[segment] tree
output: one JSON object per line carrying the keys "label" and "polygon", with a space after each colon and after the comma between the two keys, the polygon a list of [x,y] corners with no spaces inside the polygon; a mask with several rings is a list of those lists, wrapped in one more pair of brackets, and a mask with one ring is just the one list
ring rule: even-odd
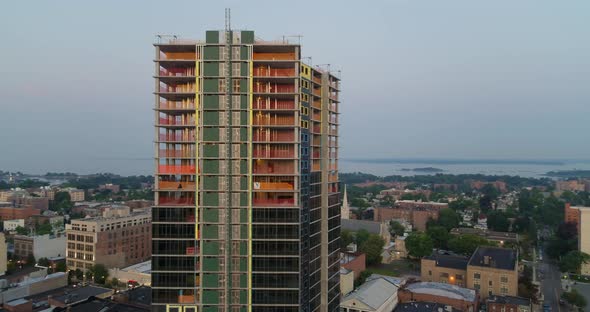
{"label": "tree", "polygon": [[558,259],[562,256],[565,255],[571,251],[577,250],[577,240],[575,239],[568,240],[564,240],[557,238],[549,240],[547,248],[547,253],[551,259]]}
{"label": "tree", "polygon": [[390,232],[392,235],[401,236],[403,235],[405,231],[405,227],[400,223],[397,221],[391,220],[389,224],[390,230]]}
{"label": "tree", "polygon": [[493,211],[488,214],[487,218],[487,222],[488,228],[489,228],[495,231],[506,232],[508,231],[510,224],[509,220],[508,219],[505,215],[505,214],[500,211]]}
{"label": "tree", "polygon": [[586,307],[587,303],[586,299],[575,289],[572,288],[571,291],[562,293],[562,298],[569,303],[582,309]]}
{"label": "tree", "polygon": [[64,262],[58,262],[56,265],[55,272],[66,272],[67,266],[66,268],[66,263]]}
{"label": "tree", "polygon": [[106,281],[108,277],[108,271],[104,265],[100,264],[96,264],[89,269],[89,274],[93,277],[93,281],[96,283],[100,284],[104,284]]}
{"label": "tree", "polygon": [[433,247],[433,243],[431,239],[427,234],[423,233],[418,233],[416,232],[409,235],[405,240],[405,246],[408,251],[408,254],[413,257],[420,258],[430,255],[432,252]]}
{"label": "tree", "polygon": [[36,229],[36,231],[35,229],[37,235],[42,235],[51,234],[52,232],[52,227],[50,223],[48,222],[44,222],[46,223],[38,224],[37,223]]}
{"label": "tree", "polygon": [[441,226],[432,226],[428,228],[426,232],[427,234],[433,242],[434,247],[439,248],[443,248],[443,249],[447,247],[447,243],[450,237],[450,235],[448,231],[445,227]]}
{"label": "tree", "polygon": [[352,232],[347,230],[342,230],[341,232],[341,236],[340,245],[341,249],[345,249],[348,245],[354,242],[354,237]]}
{"label": "tree", "polygon": [[560,270],[563,272],[579,273],[582,264],[590,262],[590,255],[583,252],[576,250],[574,250],[569,252],[564,256],[561,259],[559,263]]}
{"label": "tree", "polygon": [[52,210],[57,211],[59,211],[65,213],[69,213],[71,209],[73,206],[69,192],[56,192],[54,196],[54,199],[52,205]]}
{"label": "tree", "polygon": [[362,230],[357,231],[355,237],[355,242],[359,247],[363,245],[369,238],[370,235],[368,231],[364,229],[360,229]]}
{"label": "tree", "polygon": [[382,254],[385,243],[384,239],[379,236],[375,234],[371,234],[368,239],[364,244],[360,246],[360,251],[366,254],[366,261],[368,265],[376,265],[380,263],[382,259]]}
{"label": "tree", "polygon": [[48,267],[49,267],[50,264],[48,259],[46,258],[40,258],[37,263],[39,266]]}
{"label": "tree", "polygon": [[479,246],[491,246],[496,245],[485,239],[479,236],[468,234],[462,235],[454,235],[448,242],[448,248],[453,251],[459,254],[467,255],[471,255]]}
{"label": "tree", "polygon": [[33,254],[31,253],[27,256],[26,261],[26,265],[29,266],[34,266],[36,264],[36,260]]}
{"label": "tree", "polygon": [[564,222],[559,224],[558,228],[556,233],[557,237],[563,240],[569,240],[574,239],[577,237],[578,233],[576,224],[572,222]]}
{"label": "tree", "polygon": [[437,220],[438,225],[445,227],[449,232],[452,228],[453,228],[457,227],[460,221],[460,216],[453,210],[449,208],[445,208],[440,210],[439,215],[438,222]]}
{"label": "tree", "polygon": [[28,232],[25,228],[21,226],[17,226],[15,230],[16,230],[17,234],[22,235],[27,235],[28,233]]}

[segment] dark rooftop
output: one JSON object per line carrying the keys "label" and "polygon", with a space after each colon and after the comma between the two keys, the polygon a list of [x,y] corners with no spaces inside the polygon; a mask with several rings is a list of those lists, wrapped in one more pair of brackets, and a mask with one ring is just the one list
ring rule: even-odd
{"label": "dark rooftop", "polygon": [[516,266],[517,260],[517,252],[512,249],[492,247],[483,247],[479,246],[473,254],[469,261],[469,265],[474,266],[484,267],[488,267],[506,270],[514,270]]}
{"label": "dark rooftop", "polygon": [[432,254],[424,259],[434,260],[437,267],[451,268],[454,269],[466,270],[468,261],[469,261],[467,257],[460,256],[446,255],[442,255],[435,253]]}
{"label": "dark rooftop", "polygon": [[458,310],[451,307],[447,308],[445,305],[437,303],[427,302],[409,302],[407,303],[402,303],[398,304],[394,311],[395,312],[459,312],[462,310]]}
{"label": "dark rooftop", "polygon": [[152,292],[151,288],[146,286],[142,286],[129,290],[127,293],[129,303],[139,304],[144,305],[151,306],[152,300],[151,296]]}
{"label": "dark rooftop", "polygon": [[105,312],[109,311],[118,312],[141,312],[150,311],[150,308],[145,308],[119,303],[114,302],[110,300],[91,297],[85,301],[77,303],[67,308],[56,308],[52,311],[87,312]]}
{"label": "dark rooftop", "polygon": [[63,295],[52,297],[52,299],[66,304],[70,303],[74,303],[87,300],[88,298],[100,295],[111,292],[113,292],[113,290],[101,287],[93,286],[84,286],[84,287],[69,289]]}
{"label": "dark rooftop", "polygon": [[509,304],[513,304],[521,306],[528,306],[532,305],[530,299],[521,297],[509,296],[502,296],[492,295],[494,296],[490,296],[487,300],[487,303],[492,303]]}

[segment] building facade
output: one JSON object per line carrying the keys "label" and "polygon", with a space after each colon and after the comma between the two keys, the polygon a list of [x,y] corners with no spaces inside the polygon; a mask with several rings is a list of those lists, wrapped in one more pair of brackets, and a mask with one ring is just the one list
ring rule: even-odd
{"label": "building facade", "polygon": [[14,254],[19,257],[24,258],[28,257],[29,255],[33,255],[37,260],[41,258],[65,257],[65,249],[66,239],[65,235],[62,233],[55,235],[51,234],[31,236],[19,235],[14,235]]}
{"label": "building facade", "polygon": [[511,296],[518,296],[518,252],[511,249],[491,247],[478,247],[471,257],[467,266],[466,275],[467,273],[467,287],[478,290],[482,299],[485,299],[492,295]]}
{"label": "building facade", "polygon": [[86,270],[96,264],[101,264],[108,268],[122,268],[151,259],[151,223],[152,217],[149,209],[130,211],[128,207],[122,207],[118,209],[107,209],[101,217],[72,220],[71,224],[66,225],[67,240],[66,253],[66,262],[68,269],[73,270],[77,269]]}
{"label": "building facade", "polygon": [[487,311],[492,312],[532,312],[532,307],[531,300],[528,298],[508,296],[494,296],[487,297],[486,303],[487,307]]}
{"label": "building facade", "polygon": [[[579,214],[578,240],[579,251],[590,254],[590,207],[577,207]],[[586,275],[590,275],[590,263],[582,263],[581,268],[581,274]]]}
{"label": "building facade", "polygon": [[571,206],[571,204],[569,203],[565,203],[564,208],[564,222],[568,223],[572,223],[576,225],[576,228],[579,232],[579,219],[580,215],[579,212],[579,208],[575,206]]}
{"label": "building facade", "polygon": [[339,79],[328,71],[301,63],[301,46],[286,41],[268,42],[255,39],[254,31],[206,31],[206,41],[171,39],[155,43],[155,116],[156,124],[155,205],[153,212],[153,248],[152,265],[153,311],[162,311],[337,311],[339,304],[339,267],[340,197],[338,181],[338,107]]}
{"label": "building facade", "polygon": [[0,231],[0,276],[6,275],[5,274],[7,270],[7,257],[8,253],[7,249],[7,245],[4,233]]}

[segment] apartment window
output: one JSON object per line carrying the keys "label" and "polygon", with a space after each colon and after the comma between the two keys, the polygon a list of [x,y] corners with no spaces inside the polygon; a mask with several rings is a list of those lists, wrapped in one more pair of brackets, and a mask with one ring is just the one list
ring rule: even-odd
{"label": "apartment window", "polygon": [[430,276],[432,276],[432,272],[430,269],[428,272],[429,277]]}
{"label": "apartment window", "polygon": [[309,108],[302,106],[301,109],[301,114],[304,115],[308,115],[309,113]]}
{"label": "apartment window", "polygon": [[232,91],[235,92],[240,92],[240,81],[241,80],[235,79],[233,80],[232,81]]}
{"label": "apartment window", "polygon": [[489,286],[492,286],[493,284],[492,280],[489,280]]}
{"label": "apartment window", "polygon": [[301,123],[301,127],[304,128],[308,128],[309,126],[309,125],[308,121],[306,121],[302,120]]}
{"label": "apartment window", "polygon": [[448,273],[440,273],[440,277],[443,278],[448,279],[449,275]]}
{"label": "apartment window", "polygon": [[508,283],[508,277],[503,275],[500,279],[501,283]]}
{"label": "apartment window", "polygon": [[225,92],[226,90],[226,83],[225,79],[218,79],[219,83],[218,93],[219,92]]}
{"label": "apartment window", "polygon": [[479,290],[480,290],[480,284],[474,284],[474,289]]}
{"label": "apartment window", "polygon": [[491,290],[489,290],[488,293],[489,296],[492,296],[493,295],[493,291]]}
{"label": "apartment window", "polygon": [[502,286],[500,289],[501,294],[504,295],[508,294],[508,288],[506,286]]}
{"label": "apartment window", "polygon": [[481,277],[480,273],[474,273],[474,279],[480,279]]}

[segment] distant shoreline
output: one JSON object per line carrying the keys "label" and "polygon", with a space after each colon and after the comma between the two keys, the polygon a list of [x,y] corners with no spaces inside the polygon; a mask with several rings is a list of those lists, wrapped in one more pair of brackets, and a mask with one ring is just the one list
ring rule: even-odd
{"label": "distant shoreline", "polygon": [[[355,158],[343,158],[342,161],[359,163],[392,164],[430,164],[453,165],[466,165],[475,164],[496,165],[498,164],[507,165],[566,165],[566,160],[546,160],[524,159],[439,159],[417,158],[377,158],[373,159]],[[590,162],[590,160],[585,160],[585,162]]]}
{"label": "distant shoreline", "polygon": [[418,172],[437,173],[444,172],[444,170],[439,168],[429,167],[425,167],[421,168],[402,168],[401,171],[407,171]]}

